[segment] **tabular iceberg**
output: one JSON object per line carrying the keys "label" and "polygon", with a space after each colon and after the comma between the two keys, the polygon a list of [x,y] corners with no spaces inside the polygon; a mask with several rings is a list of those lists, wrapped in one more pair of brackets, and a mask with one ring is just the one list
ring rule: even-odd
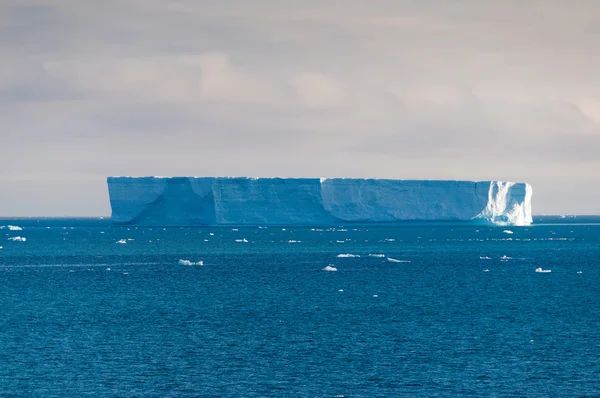
{"label": "tabular iceberg", "polygon": [[532,187],[528,184],[496,181],[454,181],[329,178],[257,178],[235,177],[107,177],[113,223],[150,226],[281,225],[315,226],[349,224],[392,224],[410,221],[458,221],[497,225],[528,225],[532,223],[531,208]]}

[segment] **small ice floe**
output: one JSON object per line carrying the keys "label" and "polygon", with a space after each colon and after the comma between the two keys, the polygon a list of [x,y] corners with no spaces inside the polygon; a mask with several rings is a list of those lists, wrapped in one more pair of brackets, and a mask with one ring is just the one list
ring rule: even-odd
{"label": "small ice floe", "polygon": [[337,268],[332,264],[327,265],[324,269],[323,267],[322,271],[337,271]]}
{"label": "small ice floe", "polygon": [[343,240],[336,240],[336,243],[345,243],[345,241]]}
{"label": "small ice floe", "polygon": [[491,260],[491,258],[487,256],[480,256],[479,258],[482,260]]}
{"label": "small ice floe", "polygon": [[339,289],[338,292],[343,292],[344,290],[343,289]]}
{"label": "small ice floe", "polygon": [[489,272],[489,269],[484,269],[483,272]]}
{"label": "small ice floe", "polygon": [[212,232],[209,233],[210,236],[214,236],[215,234]]}
{"label": "small ice floe", "polygon": [[105,232],[104,231],[100,231],[100,234],[105,234]]}
{"label": "small ice floe", "polygon": [[111,271],[111,268],[106,268],[106,271]]}
{"label": "small ice floe", "polygon": [[375,294],[375,295],[372,296],[375,298],[377,298],[379,296]]}
{"label": "small ice floe", "polygon": [[402,260],[389,257],[386,259],[390,262],[399,263],[409,263],[412,261],[408,260]]}
{"label": "small ice floe", "polygon": [[241,239],[236,239],[235,241],[239,243],[248,243],[248,240],[245,238]]}
{"label": "small ice floe", "polygon": [[180,259],[178,262],[179,265],[192,266],[203,266],[204,264],[202,260],[195,262],[189,261],[191,260]]}
{"label": "small ice floe", "polygon": [[300,243],[303,241],[295,240],[288,240],[288,243]]}
{"label": "small ice floe", "polygon": [[238,231],[240,230],[236,228],[232,228],[232,231]]}
{"label": "small ice floe", "polygon": [[209,242],[209,240],[208,239],[204,239],[204,242]]}
{"label": "small ice floe", "polygon": [[536,268],[535,272],[538,273],[551,273],[551,270],[547,269],[544,269],[540,267],[539,267],[537,268]]}
{"label": "small ice floe", "polygon": [[286,231],[286,228],[282,228],[282,231]]}
{"label": "small ice floe", "polygon": [[22,231],[23,229],[22,227],[13,225],[8,225],[8,229],[11,231]]}
{"label": "small ice floe", "polygon": [[337,257],[340,258],[356,258],[360,257],[360,255],[350,254],[352,253],[347,253],[345,254],[338,254]]}
{"label": "small ice floe", "polygon": [[376,257],[381,258],[385,257],[385,254],[369,254],[370,257]]}
{"label": "small ice floe", "polygon": [[389,238],[385,238],[385,241],[390,242],[394,242],[395,240],[396,239]]}
{"label": "small ice floe", "polygon": [[129,272],[123,272],[123,275],[129,275]]}
{"label": "small ice floe", "polygon": [[513,234],[514,232],[510,230],[504,230],[503,233],[508,234]]}
{"label": "small ice floe", "polygon": [[[582,271],[578,271],[577,274],[582,274]],[[1,247],[0,246],[0,248],[1,248]]]}
{"label": "small ice floe", "polygon": [[132,238],[128,238],[127,241],[134,241],[134,239]]}
{"label": "small ice floe", "polygon": [[505,255],[504,255],[500,258],[502,262],[503,261],[507,261],[512,259],[513,258]]}
{"label": "small ice floe", "polygon": [[1,249],[4,247],[0,246],[0,250]]}
{"label": "small ice floe", "polygon": [[125,239],[121,239],[118,241],[114,243],[119,244],[126,244],[127,242],[127,240]]}
{"label": "small ice floe", "polygon": [[16,241],[25,242],[26,240],[26,238],[25,237],[17,236],[15,237],[11,237],[7,239],[11,241]]}

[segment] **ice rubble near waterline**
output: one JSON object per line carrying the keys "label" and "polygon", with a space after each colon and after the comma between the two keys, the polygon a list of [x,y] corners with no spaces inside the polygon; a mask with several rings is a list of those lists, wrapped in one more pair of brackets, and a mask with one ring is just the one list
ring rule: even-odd
{"label": "ice rubble near waterline", "polygon": [[526,183],[494,181],[458,181],[320,178],[257,178],[235,177],[111,177],[107,179],[112,211],[112,221],[117,224],[169,226],[222,225],[302,225],[306,226],[337,225],[345,223],[388,224],[405,221],[463,221],[495,225],[528,225],[532,223],[531,210],[532,187]]}

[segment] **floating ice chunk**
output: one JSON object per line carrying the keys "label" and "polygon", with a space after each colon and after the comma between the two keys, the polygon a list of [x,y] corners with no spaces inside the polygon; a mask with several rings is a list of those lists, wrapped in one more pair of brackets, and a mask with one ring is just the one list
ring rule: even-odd
{"label": "floating ice chunk", "polygon": [[288,240],[288,243],[300,243],[303,241],[295,240]]}
{"label": "floating ice chunk", "polygon": [[111,271],[111,268],[106,268],[106,271]]}
{"label": "floating ice chunk", "polygon": [[343,292],[344,290],[343,289],[339,289],[338,292]]}
{"label": "floating ice chunk", "polygon": [[504,230],[503,233],[508,234],[513,234],[514,232],[510,230]]}
{"label": "floating ice chunk", "polygon": [[202,266],[204,265],[202,260],[197,262],[193,262],[189,260],[180,259],[178,262],[179,265],[192,266],[199,265],[197,266]]}
{"label": "floating ice chunk", "polygon": [[105,232],[104,231],[100,231],[100,234],[105,234]]}
{"label": "floating ice chunk", "polygon": [[121,244],[126,244],[127,242],[127,240],[125,239],[121,239],[118,241],[114,243]]}
{"label": "floating ice chunk", "polygon": [[248,240],[245,238],[241,239],[236,239],[235,241],[239,243],[248,243]]}
{"label": "floating ice chunk", "polygon": [[347,253],[345,254],[338,254],[337,257],[340,258],[355,258],[360,257],[360,255],[350,254],[352,253]]}
{"label": "floating ice chunk", "polygon": [[539,268],[536,268],[535,272],[538,273],[551,273],[551,270],[547,269],[549,270],[542,269],[541,267],[537,267]]}
{"label": "floating ice chunk", "polygon": [[[577,274],[582,274],[582,271],[578,271]],[[0,246],[0,248],[1,248],[1,247]]]}
{"label": "floating ice chunk", "polygon": [[0,250],[1,249],[4,247],[0,246]]}
{"label": "floating ice chunk", "polygon": [[502,261],[507,261],[513,258],[505,255],[504,254],[501,258]]}
{"label": "floating ice chunk", "polygon": [[485,270],[482,271],[484,272],[489,272],[489,269],[485,269]]}
{"label": "floating ice chunk", "polygon": [[479,258],[482,260],[491,260],[491,258],[487,256],[480,256]]}
{"label": "floating ice chunk", "polygon": [[402,260],[388,257],[387,259],[389,262],[402,263],[409,263],[412,261],[408,260]]}
{"label": "floating ice chunk", "polygon": [[379,296],[377,295],[373,295],[374,298],[377,298]]}
{"label": "floating ice chunk", "polygon": [[337,269],[333,264],[329,264],[331,265],[327,265],[324,269],[323,267],[322,271],[337,271]]}
{"label": "floating ice chunk", "polygon": [[233,228],[232,231],[239,231],[239,229],[235,228]]}
{"label": "floating ice chunk", "polygon": [[8,229],[12,231],[19,231],[23,230],[23,228],[19,226],[9,225],[8,224]]}
{"label": "floating ice chunk", "polygon": [[343,240],[336,240],[336,243],[345,243],[345,241]]}
{"label": "floating ice chunk", "polygon": [[369,254],[370,257],[376,257],[381,258],[385,257],[385,254]]}
{"label": "floating ice chunk", "polygon": [[16,241],[25,242],[27,238],[18,236],[16,237],[11,237],[7,239],[11,241]]}
{"label": "floating ice chunk", "polygon": [[212,232],[209,233],[210,236],[214,236],[215,234]]}
{"label": "floating ice chunk", "polygon": [[385,238],[385,241],[390,242],[394,242],[395,240],[396,239],[389,238]]}

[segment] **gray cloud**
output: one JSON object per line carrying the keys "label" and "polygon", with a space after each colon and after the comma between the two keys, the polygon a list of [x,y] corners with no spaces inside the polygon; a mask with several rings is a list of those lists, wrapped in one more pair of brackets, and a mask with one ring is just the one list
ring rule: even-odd
{"label": "gray cloud", "polygon": [[560,0],[491,2],[426,0],[332,1],[301,0],[279,1],[111,0],[100,3],[69,0],[4,0],[0,6],[0,182],[10,194],[0,198],[2,215],[103,215],[109,213],[104,176],[148,174],[330,176],[405,178],[523,179],[534,184],[535,212],[599,213],[600,183],[600,52],[600,5],[594,0],[573,1],[568,8]]}

